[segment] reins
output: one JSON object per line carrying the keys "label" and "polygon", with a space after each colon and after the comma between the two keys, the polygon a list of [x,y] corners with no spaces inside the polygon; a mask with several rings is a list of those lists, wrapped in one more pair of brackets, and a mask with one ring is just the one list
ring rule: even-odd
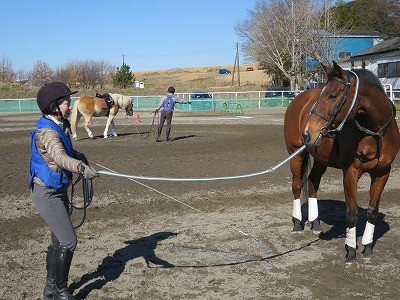
{"label": "reins", "polygon": [[361,125],[357,120],[354,120],[357,128],[362,131],[369,135],[380,138],[383,136],[385,131],[389,125],[395,115],[396,111],[396,109],[392,103],[391,103],[389,98],[387,96],[386,98],[390,105],[392,109],[391,112],[391,116],[389,120],[376,132],[370,130]]}

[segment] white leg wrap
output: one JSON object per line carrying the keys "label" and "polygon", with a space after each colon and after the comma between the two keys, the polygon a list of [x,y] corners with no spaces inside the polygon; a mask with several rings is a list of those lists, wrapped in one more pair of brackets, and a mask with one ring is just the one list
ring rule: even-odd
{"label": "white leg wrap", "polygon": [[86,130],[88,134],[89,137],[92,138],[93,138],[93,134],[89,128],[87,126]]}
{"label": "white leg wrap", "polygon": [[347,228],[346,231],[346,237],[345,244],[353,248],[356,248],[357,243],[356,240],[356,227],[351,227],[353,228]]}
{"label": "white leg wrap", "polygon": [[302,220],[301,206],[301,202],[300,199],[295,199],[293,202],[293,209],[292,216],[297,219],[300,220]]}
{"label": "white leg wrap", "polygon": [[311,222],[318,218],[318,203],[316,198],[309,198],[308,201],[308,221]]}
{"label": "white leg wrap", "polygon": [[369,244],[373,242],[373,237],[375,225],[372,224],[367,221],[363,235],[362,240],[362,244],[365,245]]}

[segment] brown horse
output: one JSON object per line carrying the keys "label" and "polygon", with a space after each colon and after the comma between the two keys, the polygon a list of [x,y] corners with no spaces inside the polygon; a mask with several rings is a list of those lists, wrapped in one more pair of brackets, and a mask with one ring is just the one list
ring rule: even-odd
{"label": "brown horse", "polygon": [[127,115],[132,116],[133,114],[133,98],[124,95],[118,94],[109,94],[114,101],[114,105],[110,108],[105,104],[105,100],[101,98],[93,97],[86,96],[82,97],[75,101],[72,111],[71,118],[71,124],[72,138],[76,140],[77,138],[77,125],[79,122],[81,116],[83,115],[85,120],[84,121],[83,126],[87,132],[89,137],[93,139],[93,134],[89,128],[88,129],[88,125],[92,117],[108,116],[106,126],[103,134],[106,139],[108,136],[108,129],[111,124],[111,128],[113,136],[117,136],[115,129],[114,119],[120,109],[125,109]]}
{"label": "brown horse", "polygon": [[[358,217],[357,194],[357,185],[362,174],[368,173],[371,179],[369,204],[367,212],[367,221],[362,238],[364,259],[369,259],[373,252],[373,235],[379,209],[380,198],[389,176],[392,163],[400,149],[400,138],[399,131],[395,118],[396,111],[392,102],[388,99],[378,78],[367,70],[357,70],[345,71],[334,62],[332,67],[321,65],[328,77],[328,81],[323,89],[311,89],[300,94],[292,101],[287,110],[285,116],[284,130],[287,149],[291,154],[305,144],[307,149],[293,158],[290,163],[292,174],[292,190],[294,195],[293,214],[294,232],[302,230],[301,224],[302,218],[300,196],[302,189],[308,200],[308,220],[311,224],[311,229],[316,232],[322,231],[319,221],[317,200],[316,196],[322,176],[328,167],[332,167],[342,169],[344,190],[346,206],[346,237],[345,241],[346,255],[346,263],[351,263],[356,260],[357,239],[356,228]],[[309,153],[315,159],[312,168],[309,162]]]}

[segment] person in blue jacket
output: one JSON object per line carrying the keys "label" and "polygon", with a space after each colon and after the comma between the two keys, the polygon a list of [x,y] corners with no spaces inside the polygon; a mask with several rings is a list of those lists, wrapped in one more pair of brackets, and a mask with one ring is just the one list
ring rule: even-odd
{"label": "person in blue jacket", "polygon": [[[46,265],[47,275],[43,293],[44,299],[55,299],[70,300],[75,298],[68,291],[68,277],[72,259],[77,243],[77,238],[70,217],[68,209],[69,207],[68,188],[71,182],[73,173],[82,173],[85,178],[91,180],[99,175],[89,165],[84,155],[73,149],[69,133],[70,125],[68,119],[71,108],[71,102],[70,95],[77,93],[77,91],[72,92],[63,82],[50,82],[44,84],[37,94],[37,102],[42,114],[36,125],[36,129],[30,133],[31,142],[30,178],[29,183],[32,199],[37,210],[49,227],[51,234],[51,243],[48,247],[46,258]],[[32,295],[31,298],[37,298]]]}
{"label": "person in blue jacket", "polygon": [[170,139],[170,135],[172,118],[175,106],[176,103],[185,104],[189,104],[192,102],[180,101],[178,97],[179,96],[174,95],[176,89],[172,86],[168,88],[168,93],[160,99],[159,107],[158,107],[155,112],[158,112],[161,108],[161,115],[158,130],[156,142],[161,142],[160,135],[161,135],[163,126],[165,121],[167,121],[166,136],[166,141],[171,141]]}

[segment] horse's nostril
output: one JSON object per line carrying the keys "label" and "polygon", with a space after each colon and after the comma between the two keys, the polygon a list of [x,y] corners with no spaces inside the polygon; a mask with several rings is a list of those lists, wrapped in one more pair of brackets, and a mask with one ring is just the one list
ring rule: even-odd
{"label": "horse's nostril", "polygon": [[304,144],[308,144],[310,141],[310,133],[307,131],[306,131],[302,133],[302,140]]}

